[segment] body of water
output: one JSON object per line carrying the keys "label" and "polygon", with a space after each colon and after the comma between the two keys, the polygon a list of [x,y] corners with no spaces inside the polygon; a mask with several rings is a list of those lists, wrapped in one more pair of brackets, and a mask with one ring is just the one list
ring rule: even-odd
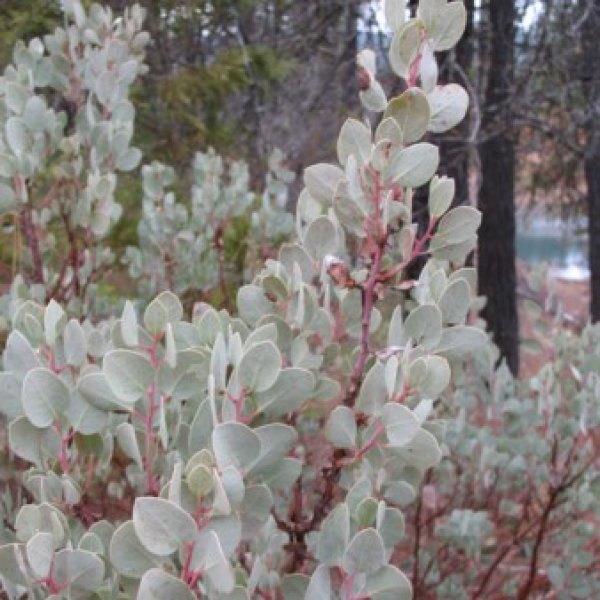
{"label": "body of water", "polygon": [[545,217],[538,217],[520,221],[517,228],[516,246],[518,258],[530,264],[546,263],[551,266],[557,277],[572,280],[584,280],[589,278],[588,257],[588,248],[585,222],[577,222],[565,223],[559,220],[549,219]]}

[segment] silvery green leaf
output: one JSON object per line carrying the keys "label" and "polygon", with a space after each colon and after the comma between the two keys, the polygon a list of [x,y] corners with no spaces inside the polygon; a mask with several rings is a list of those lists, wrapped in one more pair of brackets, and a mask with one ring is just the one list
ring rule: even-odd
{"label": "silvery green leaf", "polygon": [[143,397],[154,380],[154,371],[149,359],[141,354],[130,350],[120,349],[110,351],[105,355],[103,363],[103,371],[110,387],[119,400],[128,403],[133,403]]}
{"label": "silvery green leaf", "polygon": [[233,572],[230,564],[225,555],[218,536],[214,531],[210,531],[206,542],[205,557],[203,562],[205,571],[212,584],[218,592],[228,593],[233,590],[235,583]]}
{"label": "silvery green leaf", "polygon": [[83,550],[94,553],[101,556],[105,554],[105,549],[102,541],[99,536],[92,532],[86,532],[81,538],[78,544],[77,548]]}
{"label": "silvery green leaf", "polygon": [[276,381],[279,375],[281,368],[281,356],[278,349],[272,341],[265,341],[250,346],[244,353],[241,361],[237,369],[238,380],[241,386],[246,390],[259,392],[264,392],[270,388]]}
{"label": "silvery green leaf", "polygon": [[432,349],[436,347],[440,340],[442,333],[442,315],[440,310],[437,306],[430,304],[418,306],[410,312],[404,324],[402,331],[402,345],[406,344],[410,338],[416,345],[421,345],[427,349]]}
{"label": "silvery green leaf", "polygon": [[213,418],[211,414],[211,409],[209,400],[205,399],[200,404],[190,426],[188,440],[189,453],[193,453],[202,450],[210,445],[211,437],[213,426]]}
{"label": "silvery green leaf", "polygon": [[459,243],[471,238],[481,224],[481,212],[471,207],[461,206],[451,210],[444,215],[440,221],[436,232],[431,243],[434,250],[437,243]]}
{"label": "silvery green leaf", "polygon": [[432,41],[435,51],[440,52],[448,50],[455,46],[463,35],[466,25],[466,10],[463,1],[452,1],[445,5],[439,10],[432,12],[431,17],[428,16],[426,22],[427,32]]}
{"label": "silvery green leaf", "polygon": [[451,178],[434,176],[431,181],[429,191],[428,205],[430,217],[439,218],[443,216],[450,207],[455,194],[455,181]]}
{"label": "silvery green leaf", "polygon": [[331,204],[335,190],[339,182],[344,179],[344,173],[338,166],[322,163],[307,167],[304,172],[304,183],[313,199],[328,207]]}
{"label": "silvery green leaf", "polygon": [[428,99],[420,89],[415,87],[407,89],[404,93],[390,101],[384,113],[384,118],[393,118],[400,128],[402,133],[403,142],[405,145],[414,143],[423,137],[427,130],[430,120],[431,112]]}
{"label": "silvery green leaf", "polygon": [[397,305],[394,310],[391,317],[388,332],[388,346],[393,347],[401,344],[403,337],[403,316],[402,305]]}
{"label": "silvery green leaf", "polygon": [[311,576],[304,600],[331,600],[332,597],[330,572],[328,567],[324,565],[319,565]]}
{"label": "silvery green leaf", "polygon": [[28,130],[23,119],[19,117],[11,116],[5,121],[5,133],[8,144],[13,153],[18,157],[25,153],[30,149],[32,142],[31,135]]}
{"label": "silvery green leaf", "polygon": [[164,499],[149,497],[138,497],[135,501],[133,509],[133,522],[136,534],[144,547],[150,552],[159,556],[168,556],[177,550],[179,546],[194,539],[197,529],[196,524],[190,515],[180,507]]}
{"label": "silvery green leaf", "polygon": [[228,558],[232,557],[236,552],[240,543],[242,530],[241,523],[239,518],[236,514],[235,516],[227,516],[213,517],[197,537],[197,545],[202,552],[202,540],[204,540],[209,532],[213,532],[217,535],[223,554]]}
{"label": "silvery green leaf", "polygon": [[422,20],[427,27],[431,27],[442,12],[447,3],[447,0],[420,0],[417,10],[417,17]]}
{"label": "silvery green leaf", "polygon": [[169,322],[165,328],[165,363],[173,369],[175,369],[177,365],[177,351],[172,326]]}
{"label": "silvery green leaf", "polygon": [[393,151],[386,171],[385,178],[390,181],[396,182],[405,187],[417,188],[428,182],[434,176],[439,164],[439,151],[437,147],[431,144],[425,142],[421,142],[403,149],[398,149]]}
{"label": "silvery green leaf", "polygon": [[70,399],[70,394],[69,390],[63,381],[49,369],[40,367],[30,370],[24,378],[21,398],[24,413],[34,426],[41,428],[48,427],[57,421],[68,407]]}
{"label": "silvery green leaf", "polygon": [[169,291],[164,291],[149,304],[144,313],[143,319],[144,325],[153,336],[162,333],[168,323],[174,324],[180,321],[183,315],[183,308],[180,301],[176,295]]}
{"label": "silvery green leaf", "polygon": [[44,578],[49,575],[54,556],[54,541],[51,533],[41,532],[35,535],[27,541],[26,547],[26,551],[28,563],[36,577],[40,578]]}
{"label": "silvery green leaf", "polygon": [[417,390],[426,398],[435,399],[446,389],[450,381],[451,373],[449,365],[445,358],[437,356],[427,356],[416,359],[409,367],[408,372],[408,383],[411,388]]}
{"label": "silvery green leaf", "polygon": [[359,92],[359,97],[363,106],[370,111],[378,113],[384,111],[387,104],[387,97],[383,88],[379,82],[373,77],[371,77],[370,83],[368,88]]}
{"label": "silvery green leaf", "polygon": [[105,569],[103,561],[95,554],[82,550],[70,550],[67,549],[58,551],[55,555],[53,567],[53,576],[57,582],[68,588],[70,597],[75,598],[84,598],[89,597],[90,593],[96,591],[103,582]]}
{"label": "silvery green leaf", "polygon": [[212,471],[207,466],[199,464],[192,468],[189,472],[186,477],[187,484],[189,489],[195,497],[200,498],[209,494],[212,490],[214,486],[214,483]]}
{"label": "silvery green leaf", "polygon": [[90,526],[88,530],[89,533],[94,535],[101,540],[104,550],[104,554],[108,551],[111,539],[116,529],[114,525],[108,521],[103,519],[104,520],[97,521]]}
{"label": "silvery green leaf", "polygon": [[199,320],[195,324],[201,335],[202,343],[207,344],[212,346],[214,343],[218,334],[223,333],[223,327],[218,313],[214,308],[210,307],[205,310],[201,315]]}
{"label": "silvery green leaf", "polygon": [[64,328],[65,359],[68,364],[78,368],[85,364],[87,356],[87,344],[84,332],[79,322],[75,319],[71,319]]}
{"label": "silvery green leaf", "polygon": [[25,417],[19,417],[10,423],[8,430],[8,437],[11,450],[18,456],[33,463],[40,468],[43,468],[46,460],[57,457],[60,451],[61,445],[61,441],[57,432],[52,428],[40,429],[32,425],[30,421]]}
{"label": "silvery green leaf", "polygon": [[252,466],[250,474],[263,473],[271,469],[281,460],[287,455],[297,440],[298,436],[297,432],[293,427],[280,423],[271,423],[256,428],[252,431],[259,437],[260,443],[260,454],[256,461]]}
{"label": "silvery green leaf", "polygon": [[374,50],[366,48],[359,51],[356,58],[357,65],[363,68],[372,75],[376,75],[377,65],[377,56]]}
{"label": "silvery green leaf", "polygon": [[393,548],[403,539],[405,531],[405,521],[402,512],[396,508],[386,506],[385,501],[380,501],[378,505],[376,520],[376,527],[382,538],[387,549]]}
{"label": "silvery green leaf", "polygon": [[331,378],[325,376],[321,376],[316,384],[312,397],[316,401],[325,403],[341,396],[341,384],[337,381]]}
{"label": "silvery green leaf", "polygon": [[405,446],[413,440],[420,428],[420,424],[418,420],[410,409],[403,405],[390,402],[385,405],[381,411],[381,419],[384,425],[389,444],[394,447],[398,447]]}
{"label": "silvery green leaf", "polygon": [[269,341],[275,344],[277,344],[278,331],[275,323],[270,322],[259,326],[250,334],[243,344],[243,349],[246,350],[250,348],[254,344]]}
{"label": "silvery green leaf", "polygon": [[146,550],[141,543],[138,538],[132,521],[127,521],[115,530],[110,542],[109,553],[111,563],[118,572],[125,577],[139,579],[145,572],[154,567],[160,566],[160,559]]}
{"label": "silvery green leaf", "polygon": [[28,586],[30,577],[28,570],[24,544],[11,543],[0,546],[0,575],[7,580],[17,585]]}
{"label": "silvery green leaf", "polygon": [[337,147],[338,160],[343,167],[351,154],[355,156],[360,165],[368,162],[371,156],[371,131],[365,124],[355,119],[347,119],[342,127],[338,138]]}
{"label": "silvery green leaf", "polygon": [[22,385],[20,380],[11,372],[0,372],[0,388],[2,391],[2,397],[0,403],[0,413],[6,416],[9,421],[23,414],[21,399],[21,389]]}
{"label": "silvery green leaf", "polygon": [[21,332],[14,330],[9,335],[6,344],[3,360],[4,367],[7,371],[11,371],[21,380],[29,370],[42,366],[40,360],[29,342]]}
{"label": "silvery green leaf", "polygon": [[120,322],[122,339],[128,347],[134,347],[138,345],[138,325],[137,316],[133,305],[128,299],[125,303]]}
{"label": "silvery green leaf", "polygon": [[213,448],[217,464],[221,470],[231,465],[243,471],[251,466],[259,456],[261,448],[260,443],[260,439],[254,431],[247,426],[240,423],[232,422],[218,424],[214,429],[212,435],[212,440]]}
{"label": "silvery green leaf", "polygon": [[107,425],[109,416],[107,412],[99,409],[89,403],[78,393],[74,393],[72,397],[66,414],[69,422],[74,430],[84,435],[92,435],[101,432]]}
{"label": "silvery green leaf", "polygon": [[77,390],[82,397],[93,406],[99,410],[106,411],[110,411],[123,408],[127,410],[131,410],[134,404],[124,402],[119,399],[112,390],[107,381],[105,374],[101,371],[95,372],[87,373],[78,379],[77,386]]}
{"label": "silvery green leaf", "polygon": [[[338,247],[337,231],[331,220],[326,216],[321,216],[311,222],[306,231],[303,242],[306,249],[315,260],[323,260],[327,255],[334,254]],[[332,194],[331,202],[334,200]]]}
{"label": "silvery green leaf", "polygon": [[386,385],[385,374],[385,368],[382,363],[376,362],[373,366],[367,373],[361,386],[356,406],[357,409],[368,414],[373,414],[378,413],[381,408],[389,399]]}
{"label": "silvery green leaf", "polygon": [[375,521],[378,504],[376,499],[369,497],[362,500],[355,509],[353,516],[359,528],[360,529],[372,526]]}
{"label": "silvery green leaf", "polygon": [[243,479],[239,471],[234,466],[229,466],[222,470],[220,477],[223,488],[227,496],[230,506],[237,508],[243,500],[245,491]]}
{"label": "silvery green leaf", "polygon": [[309,577],[303,574],[294,573],[292,574],[286,574],[282,577],[281,584],[281,590],[284,600],[304,600],[310,580]]}
{"label": "silvery green leaf", "polygon": [[266,315],[271,314],[274,310],[273,304],[267,299],[262,289],[255,285],[245,285],[238,290],[237,299],[237,305],[241,318],[250,325],[255,325],[260,318]]}
{"label": "silvery green leaf", "polygon": [[33,96],[26,102],[23,114],[23,118],[28,128],[35,133],[44,131],[48,123],[47,114],[47,107],[45,102],[40,96]]}
{"label": "silvery green leaf", "polygon": [[428,94],[427,98],[431,107],[431,118],[428,126],[428,130],[434,133],[443,133],[451,129],[457,125],[465,118],[469,104],[469,96],[462,86],[455,84],[447,84],[449,85],[437,86]]}
{"label": "silvery green leaf", "polygon": [[394,31],[389,53],[390,63],[394,72],[399,76],[405,79],[408,79],[410,68],[417,56],[422,43],[422,37],[424,29],[423,23],[417,20],[410,20],[403,25],[398,29]]}
{"label": "silvery green leaf", "polygon": [[403,507],[408,506],[414,502],[417,495],[417,493],[414,487],[405,481],[393,481],[386,483],[383,489],[383,497],[388,501]]}
{"label": "silvery green leaf", "polygon": [[340,503],[329,513],[322,523],[319,535],[316,557],[320,562],[329,567],[341,565],[344,554],[350,538],[350,515],[347,503]]}
{"label": "silvery green leaf", "polygon": [[30,96],[30,92],[28,88],[14,81],[6,81],[4,93],[6,105],[12,112],[20,114],[22,113],[24,106]]}
{"label": "silvery green leaf", "polygon": [[142,458],[134,428],[130,423],[125,422],[118,425],[116,429],[116,439],[121,449],[125,455],[136,463],[140,469],[143,469],[143,463]]}
{"label": "silvery green leaf", "polygon": [[173,472],[169,481],[167,498],[169,501],[181,506],[182,501],[181,488],[181,483],[183,467],[183,463],[180,461],[175,464],[173,468]]}
{"label": "silvery green leaf", "polygon": [[434,436],[430,433],[422,428],[420,428],[417,433],[408,444],[399,448],[395,449],[395,453],[409,464],[419,469],[423,472],[439,463],[442,457],[442,453],[438,443]]}
{"label": "silvery green leaf", "polygon": [[302,461],[293,458],[285,457],[279,461],[267,471],[261,474],[263,481],[274,493],[279,492],[287,492],[299,478],[302,472],[303,465]]}
{"label": "silvery green leaf", "polygon": [[343,559],[343,567],[347,574],[354,574],[361,573],[370,574],[375,572],[385,565],[386,561],[386,554],[383,540],[378,532],[372,528],[368,528],[360,531],[354,536],[346,548]]}
{"label": "silvery green leaf", "polygon": [[365,220],[367,215],[361,207],[349,195],[346,182],[340,182],[334,198],[333,205],[336,216],[342,225],[348,232],[361,237],[365,237]]}
{"label": "silvery green leaf", "polygon": [[403,140],[402,130],[394,118],[384,118],[379,124],[376,130],[375,137],[375,142],[378,144],[386,140],[394,146],[402,144]]}
{"label": "silvery green leaf", "polygon": [[140,149],[131,147],[133,148],[128,148],[126,152],[119,157],[116,162],[116,168],[121,171],[126,172],[132,171],[140,164],[142,157],[142,153]]}
{"label": "silvery green leaf", "polygon": [[66,322],[66,316],[64,311],[60,305],[52,299],[45,309],[44,314],[44,327],[46,343],[51,346],[55,344],[57,336],[61,333],[63,327]]}
{"label": "silvery green leaf", "polygon": [[453,327],[444,329],[436,350],[437,353],[442,355],[449,359],[459,359],[463,358],[467,355],[472,354],[482,349],[488,342],[488,337],[486,333],[480,329],[470,326],[458,325]]}
{"label": "silvery green leaf", "polygon": [[385,565],[378,571],[369,575],[366,582],[365,587],[367,593],[372,600],[412,600],[413,594],[411,583],[405,575],[396,567],[392,565]]}
{"label": "silvery green leaf", "polygon": [[0,215],[11,211],[14,209],[16,202],[16,196],[13,188],[3,183],[0,183]]}
{"label": "silvery green leaf", "polygon": [[310,282],[313,276],[313,267],[311,258],[303,247],[298,244],[284,244],[279,251],[279,260],[291,276],[294,271],[294,265],[297,263],[302,274],[302,280],[305,282]]}
{"label": "silvery green leaf", "polygon": [[335,448],[350,449],[354,449],[356,445],[357,427],[354,412],[349,408],[345,406],[337,406],[331,413],[327,421],[325,428],[325,437]]}
{"label": "silvery green leaf", "polygon": [[438,83],[439,72],[439,68],[431,42],[427,41],[422,48],[422,56],[420,66],[420,73],[421,87],[426,94],[430,93]]}
{"label": "silvery green leaf", "polygon": [[444,323],[453,324],[459,324],[464,323],[470,308],[471,296],[471,288],[466,280],[458,278],[451,282],[446,288],[438,301],[438,305],[442,313]]}
{"label": "silvery green leaf", "polygon": [[385,0],[384,5],[384,11],[388,27],[393,32],[399,29],[406,21],[406,4],[405,0]]}
{"label": "silvery green leaf", "polygon": [[267,486],[263,484],[251,485],[247,487],[243,502],[240,508],[240,514],[242,521],[242,538],[248,540],[257,536],[270,517],[273,504],[273,497],[271,492]]}
{"label": "silvery green leaf", "polygon": [[168,598],[170,600],[193,600],[197,597],[183,580],[157,568],[152,568],[145,572],[141,579],[137,597],[141,600],[164,600]]}
{"label": "silvery green leaf", "polygon": [[41,531],[50,533],[53,536],[55,547],[61,546],[65,541],[65,537],[69,531],[69,527],[66,517],[55,507],[47,503],[37,504],[26,504],[21,507],[15,520],[14,525],[16,532],[16,538],[20,541],[26,542],[32,537]]}
{"label": "silvery green leaf", "polygon": [[286,369],[281,369],[275,383],[266,391],[256,395],[256,402],[259,409],[267,413],[273,418],[285,415],[297,409],[310,397],[315,386],[315,379],[312,373],[305,369],[290,368]]}

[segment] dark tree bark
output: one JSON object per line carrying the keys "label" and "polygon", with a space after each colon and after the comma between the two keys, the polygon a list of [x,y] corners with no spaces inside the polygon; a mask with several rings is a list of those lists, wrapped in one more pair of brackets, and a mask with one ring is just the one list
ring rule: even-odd
{"label": "dark tree bark", "polygon": [[[440,170],[446,175],[455,179],[456,191],[454,202],[455,206],[469,203],[469,177],[470,155],[473,141],[469,139],[471,134],[471,122],[468,114],[464,121],[457,127],[446,134],[440,145]],[[467,11],[467,25],[463,36],[454,51],[450,52],[443,61],[441,75],[444,83],[452,82],[459,83],[465,88],[471,76],[471,69],[474,53],[474,21],[475,5],[474,0],[465,0],[465,7]],[[475,99],[471,98],[471,106]]]}
{"label": "dark tree bark", "polygon": [[587,194],[589,229],[589,254],[591,298],[590,314],[593,322],[600,322],[600,44],[597,39],[600,32],[600,0],[588,0],[582,2],[583,8],[587,12],[587,16],[582,26],[582,48],[583,52],[582,69],[584,73],[583,89],[586,102],[586,139],[584,159],[584,168],[587,187]]}
{"label": "dark tree bark", "polygon": [[480,146],[482,184],[479,194],[479,206],[484,216],[479,234],[478,268],[480,293],[488,297],[487,305],[483,313],[501,353],[513,373],[518,373],[519,363],[519,333],[516,292],[515,237],[515,146],[511,124],[511,89],[514,79],[515,0],[494,0],[489,3],[490,34],[488,67],[489,71],[482,122],[484,140]]}

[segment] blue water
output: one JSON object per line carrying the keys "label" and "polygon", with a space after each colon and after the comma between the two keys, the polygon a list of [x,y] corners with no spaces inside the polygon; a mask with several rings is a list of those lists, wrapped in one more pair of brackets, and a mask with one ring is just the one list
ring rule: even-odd
{"label": "blue water", "polygon": [[530,264],[547,263],[562,277],[577,279],[583,279],[589,276],[587,237],[585,233],[585,224],[580,223],[570,224],[540,218],[536,218],[529,222],[520,222],[517,232],[516,241],[517,257]]}

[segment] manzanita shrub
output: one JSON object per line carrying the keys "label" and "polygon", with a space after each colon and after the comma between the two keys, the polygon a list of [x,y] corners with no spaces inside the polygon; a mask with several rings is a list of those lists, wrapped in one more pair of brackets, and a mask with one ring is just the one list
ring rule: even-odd
{"label": "manzanita shrub", "polygon": [[[376,77],[375,53],[364,51],[358,57],[360,96],[371,119],[346,121],[337,142],[338,164],[318,164],[306,169],[296,216],[297,241],[285,244],[237,294],[237,311],[228,312],[200,303],[189,319],[174,291],[163,291],[140,312],[130,300],[119,314],[105,321],[77,318],[46,291],[43,303],[14,296],[10,309],[11,327],[2,361],[0,408],[8,420],[9,476],[2,503],[3,521],[0,574],[8,598],[273,599],[395,600],[412,597],[411,582],[395,563],[394,552],[405,534],[402,507],[414,499],[426,473],[440,462],[443,429],[431,410],[468,357],[486,347],[488,337],[478,325],[467,325],[475,287],[474,270],[461,266],[475,245],[480,216],[473,207],[452,208],[454,181],[435,175],[440,160],[437,147],[421,138],[450,129],[464,117],[469,98],[459,85],[438,86],[435,52],[451,50],[462,34],[466,22],[463,2],[422,0],[416,17],[407,21],[404,1],[387,2],[387,19],[394,34],[390,57],[394,71],[406,81],[406,91],[389,102]],[[68,24],[50,37],[18,48],[16,67],[9,67],[2,82],[6,107],[4,193],[31,229],[63,202],[68,233],[76,225],[86,240],[103,234],[115,215],[113,169],[135,167],[140,155],[130,147],[132,109],[124,95],[132,78],[141,68],[141,57],[120,61],[145,43],[139,6],[113,22],[111,12],[94,5],[87,14],[77,0],[64,2]],[[59,91],[74,95],[71,120],[45,107],[44,123],[55,123],[49,133],[25,106],[50,80],[36,80],[36,73],[55,72],[63,74]],[[79,263],[52,272],[33,246],[29,282],[70,290],[83,277]],[[61,172],[45,162],[69,155],[66,174],[42,208],[34,210],[26,183],[38,172],[49,178]],[[145,170],[145,194],[155,199],[169,183],[169,170],[153,164]],[[429,189],[429,222],[423,232],[413,223],[412,202],[415,188]],[[426,260],[417,282],[406,272],[416,259]],[[90,160],[97,174],[81,181],[79,165]],[[7,92],[14,78],[25,103],[14,102]],[[198,215],[212,214],[201,201]]]}
{"label": "manzanita shrub", "polygon": [[141,161],[142,151],[131,146],[134,127],[134,107],[128,99],[130,87],[140,73],[145,72],[144,50],[150,36],[142,30],[143,12],[139,6],[132,7],[119,19],[114,19],[112,11],[94,4],[87,15],[79,2],[65,1],[69,24],[44,38],[15,44],[12,64],[6,68],[0,82],[0,216],[13,217],[15,233],[14,268],[25,276],[29,288],[18,292],[42,303],[55,299],[85,314],[89,311],[89,300],[99,280],[113,261],[113,252],[102,242],[122,212],[115,198],[118,172],[132,171]]}
{"label": "manzanita shrub", "polygon": [[534,377],[516,381],[504,365],[492,373],[491,353],[481,353],[481,359],[473,362],[468,376],[460,379],[452,400],[452,415],[458,409],[458,418],[449,421],[444,441],[449,451],[422,483],[419,496],[407,516],[407,540],[402,544],[400,561],[410,571],[416,597],[426,599],[501,599],[554,598],[562,600],[600,597],[599,543],[598,532],[600,509],[600,423],[597,400],[600,389],[600,327],[588,326],[580,335],[556,330],[554,337],[554,359],[542,367]]}
{"label": "manzanita shrub", "polygon": [[138,226],[139,246],[128,246],[125,258],[131,277],[140,281],[140,293],[143,298],[151,298],[164,289],[171,289],[180,296],[199,295],[207,296],[215,287],[219,289],[222,301],[226,300],[230,290],[231,279],[236,275],[243,281],[246,269],[268,256],[272,249],[290,238],[294,230],[293,218],[285,209],[288,197],[287,187],[294,179],[294,174],[284,167],[285,156],[276,149],[270,157],[264,192],[260,195],[250,191],[250,176],[247,164],[242,161],[234,161],[227,165],[224,159],[212,151],[196,154],[193,165],[193,183],[190,196],[190,208],[177,201],[174,192],[168,189],[174,184],[176,177],[174,168],[155,162],[142,168],[144,197],[143,202],[143,216]]}

